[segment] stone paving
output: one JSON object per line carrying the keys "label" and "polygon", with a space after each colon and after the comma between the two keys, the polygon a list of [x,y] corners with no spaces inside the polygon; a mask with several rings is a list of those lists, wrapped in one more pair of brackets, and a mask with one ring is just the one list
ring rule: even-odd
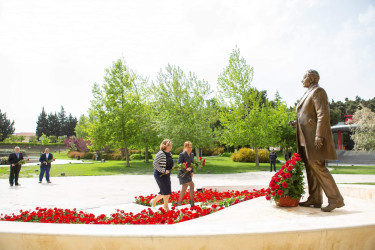
{"label": "stone paving", "polygon": [[[10,187],[7,179],[0,179],[0,185],[1,189],[0,196],[0,213],[11,213],[19,211],[21,209],[33,209],[38,206],[43,207],[74,208],[99,214],[103,213],[108,214],[114,212],[116,208],[135,212],[145,207],[134,204],[134,197],[140,195],[157,194],[158,188],[152,175],[113,175],[115,176],[65,177],[51,177],[52,184],[47,184],[44,179],[42,184],[38,184],[38,178],[19,178],[20,186],[16,186]],[[267,172],[254,172],[250,173],[230,174],[196,174],[194,177],[195,187],[200,188],[204,186],[267,186],[273,173]],[[338,175],[333,175],[337,183],[375,182],[375,175]],[[177,191],[181,188],[175,174],[171,176],[173,191]]]}

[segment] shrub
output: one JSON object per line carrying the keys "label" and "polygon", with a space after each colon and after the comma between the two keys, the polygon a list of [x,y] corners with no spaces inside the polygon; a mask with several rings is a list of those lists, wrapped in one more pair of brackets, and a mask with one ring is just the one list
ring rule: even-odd
{"label": "shrub", "polygon": [[223,153],[219,156],[226,157],[231,157],[233,153],[229,152],[225,152]]}
{"label": "shrub", "polygon": [[131,154],[130,156],[130,160],[139,160],[143,159],[141,154]]}
{"label": "shrub", "polygon": [[224,147],[217,147],[219,148],[215,148],[213,152],[213,155],[220,155],[224,153],[225,149]]}
{"label": "shrub", "polygon": [[8,157],[1,157],[0,161],[1,159],[1,165],[8,165],[9,164],[8,159]]}
{"label": "shrub", "polygon": [[[253,149],[247,148],[242,148],[235,153],[233,153],[231,157],[233,161],[238,162],[255,162],[255,152]],[[264,163],[269,162],[269,151],[265,149],[259,149],[258,152],[259,162]]]}
{"label": "shrub", "polygon": [[[145,154],[143,153],[141,154],[134,154],[130,155],[130,160],[144,160],[145,158]],[[149,153],[149,159],[152,159],[152,156],[150,152]]]}

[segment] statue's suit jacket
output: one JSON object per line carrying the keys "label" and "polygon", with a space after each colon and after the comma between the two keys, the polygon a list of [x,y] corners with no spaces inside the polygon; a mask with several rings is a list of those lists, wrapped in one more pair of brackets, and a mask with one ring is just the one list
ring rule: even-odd
{"label": "statue's suit jacket", "polygon": [[[336,160],[337,158],[336,151],[334,145],[332,133],[330,125],[330,115],[328,98],[325,90],[317,84],[309,88],[306,93],[297,106],[297,151],[301,155],[301,144],[304,144],[306,156],[309,161],[314,160]],[[323,146],[318,150],[316,149],[314,144],[316,135],[323,138]]]}

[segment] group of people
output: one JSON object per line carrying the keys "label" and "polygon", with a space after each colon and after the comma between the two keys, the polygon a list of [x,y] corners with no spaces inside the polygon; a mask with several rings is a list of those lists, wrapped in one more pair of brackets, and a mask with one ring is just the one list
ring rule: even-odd
{"label": "group of people", "polygon": [[[324,164],[328,160],[336,160],[337,158],[330,126],[330,116],[328,98],[324,89],[320,87],[318,83],[320,78],[319,73],[314,70],[308,70],[305,74],[301,82],[307,90],[297,105],[297,120],[288,122],[290,126],[296,127],[297,143],[297,151],[300,155],[305,165],[308,183],[309,192],[309,196],[307,200],[299,203],[299,206],[320,208],[325,212],[329,212],[333,210],[345,206],[344,201],[331,174]],[[171,186],[170,173],[174,163],[171,152],[172,148],[172,142],[168,139],[164,139],[160,145],[160,150],[156,155],[153,163],[154,171],[154,177],[159,187],[159,194],[150,202],[153,208],[161,198],[164,202],[164,209],[169,210],[168,203],[171,192]],[[192,152],[192,144],[189,140],[184,143],[184,151],[179,154],[178,164],[187,163],[187,169],[179,169],[178,178],[182,187],[177,205],[181,205],[184,196],[189,186],[190,201],[190,205],[194,207],[194,184],[193,180],[194,172],[191,164],[194,163],[194,155]],[[9,181],[11,186],[15,185],[19,186],[18,178],[23,157],[19,147],[16,147],[13,153],[9,155],[10,171]],[[51,161],[53,157],[48,148],[46,148],[45,153],[41,155],[39,161],[41,162],[40,169],[39,183],[41,183],[45,172],[47,182],[51,183],[49,177],[49,172],[51,168]],[[271,165],[270,170],[272,173],[272,166],[276,173],[276,154],[273,149],[269,156]],[[323,199],[322,194],[323,189],[328,198],[329,205],[322,208]]]}
{"label": "group of people", "polygon": [[[14,153],[11,153],[8,158],[8,161],[10,165],[10,172],[9,181],[11,188],[13,185],[18,186],[22,185],[18,182],[20,170],[21,170],[22,163],[24,159],[23,155],[20,151],[20,146],[19,148],[18,146],[14,148]],[[40,164],[40,168],[39,183],[41,183],[45,173],[45,176],[47,183],[51,183],[50,179],[50,175],[51,163],[53,159],[53,155],[50,152],[49,148],[46,148],[44,153],[40,156],[39,160]]]}
{"label": "group of people", "polygon": [[[153,163],[154,171],[154,177],[159,188],[159,192],[157,196],[150,201],[152,207],[155,208],[156,204],[159,200],[163,199],[163,205],[165,210],[168,212],[169,208],[168,204],[171,193],[171,183],[170,174],[173,167],[174,163],[171,152],[172,148],[172,143],[170,139],[164,139],[160,145],[160,151],[156,154],[155,159]],[[182,187],[177,205],[180,206],[186,193],[188,187],[189,187],[190,203],[191,206],[194,206],[194,183],[193,181],[194,169],[191,164],[194,163],[194,153],[192,152],[193,144],[189,141],[184,142],[184,150],[181,154],[180,152],[177,164],[181,164],[183,163],[188,166],[184,169],[179,169],[177,176]]]}

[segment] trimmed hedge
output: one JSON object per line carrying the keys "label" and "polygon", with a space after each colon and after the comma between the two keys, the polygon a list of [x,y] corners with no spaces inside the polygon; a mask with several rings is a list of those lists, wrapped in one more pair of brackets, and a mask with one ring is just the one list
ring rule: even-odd
{"label": "trimmed hedge", "polygon": [[[236,162],[255,162],[255,152],[253,149],[247,148],[242,148],[237,152],[233,153],[231,157],[232,160]],[[269,162],[269,151],[265,149],[260,149],[258,150],[259,162],[261,163],[265,163]]]}

